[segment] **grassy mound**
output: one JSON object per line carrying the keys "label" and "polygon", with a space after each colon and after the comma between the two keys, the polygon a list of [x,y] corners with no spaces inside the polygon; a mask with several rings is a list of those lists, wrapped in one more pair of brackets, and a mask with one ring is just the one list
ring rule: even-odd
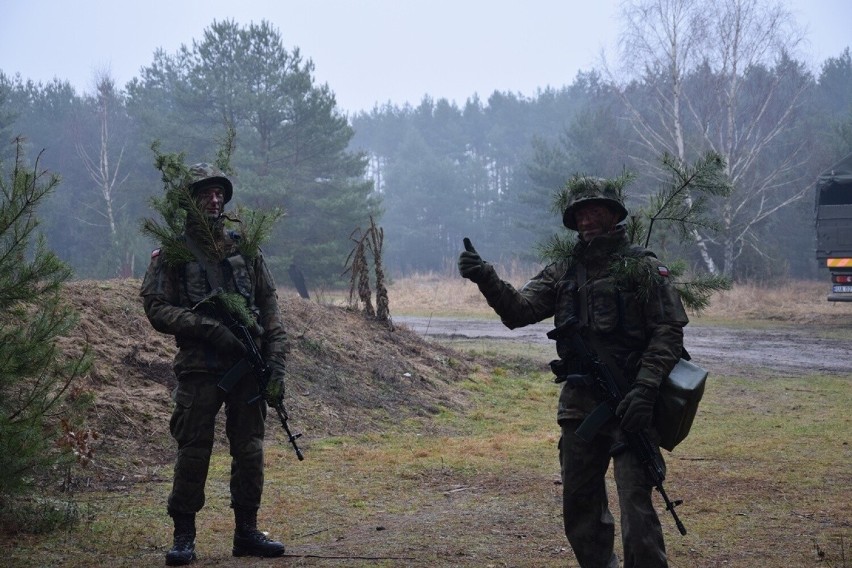
{"label": "grassy mound", "polygon": [[[382,429],[406,420],[433,415],[445,408],[460,409],[466,405],[466,397],[455,385],[473,369],[471,363],[451,349],[430,343],[404,327],[366,319],[362,314],[345,308],[323,305],[286,294],[281,297],[280,304],[292,345],[288,361],[287,405],[293,431],[303,432],[302,445],[310,445],[310,439]],[[152,466],[172,462],[175,450],[167,428],[172,405],[170,395],[176,381],[170,365],[176,350],[173,337],[155,332],[145,317],[139,296],[139,280],[77,281],[66,286],[67,299],[81,315],[75,335],[64,340],[64,349],[75,353],[87,342],[95,357],[91,373],[76,387],[92,391],[97,398],[88,423],[99,434],[94,465],[89,469],[87,484],[146,478]],[[274,433],[280,429],[273,412],[267,429]],[[220,413],[219,438],[224,437],[224,413]]]}

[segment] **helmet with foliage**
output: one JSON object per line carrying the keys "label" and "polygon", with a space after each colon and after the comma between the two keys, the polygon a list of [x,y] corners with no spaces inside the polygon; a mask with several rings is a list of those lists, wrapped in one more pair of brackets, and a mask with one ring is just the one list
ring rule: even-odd
{"label": "helmet with foliage", "polygon": [[214,165],[207,163],[198,163],[189,167],[189,172],[191,177],[190,192],[194,194],[200,190],[212,186],[220,186],[223,190],[223,204],[227,204],[231,200],[233,193],[233,187],[232,183],[224,173]]}
{"label": "helmet with foliage", "polygon": [[563,214],[563,225],[572,230],[577,230],[575,214],[579,207],[593,203],[597,203],[607,206],[618,214],[618,223],[622,222],[628,214],[622,199],[618,184],[613,180],[601,178],[583,176],[574,178],[568,182],[568,202]]}

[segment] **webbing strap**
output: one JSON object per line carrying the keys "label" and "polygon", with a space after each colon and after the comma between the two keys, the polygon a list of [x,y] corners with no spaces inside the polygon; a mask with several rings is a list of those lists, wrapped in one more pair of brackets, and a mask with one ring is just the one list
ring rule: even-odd
{"label": "webbing strap", "polygon": [[208,283],[212,291],[218,288],[224,289],[224,285],[221,270],[221,265],[213,264],[201,250],[197,243],[188,235],[186,235],[186,241],[187,247],[199,263],[205,270]]}
{"label": "webbing strap", "polygon": [[588,311],[588,291],[586,287],[587,279],[587,271],[586,266],[582,263],[576,263],[577,289],[579,304],[578,323],[581,328],[585,328],[589,324]]}

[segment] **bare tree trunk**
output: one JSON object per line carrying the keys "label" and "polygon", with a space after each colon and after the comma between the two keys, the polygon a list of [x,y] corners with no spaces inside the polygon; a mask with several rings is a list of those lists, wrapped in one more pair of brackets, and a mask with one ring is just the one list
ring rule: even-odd
{"label": "bare tree trunk", "polygon": [[[624,32],[621,37],[622,58],[626,66],[625,80],[636,79],[637,62],[645,73],[644,81],[657,98],[654,110],[633,105],[623,87],[621,93],[640,143],[654,156],[667,152],[686,162],[694,155],[711,149],[725,158],[734,190],[720,216],[723,220],[722,272],[726,275],[733,273],[736,261],[745,246],[756,247],[755,231],[761,221],[804,196],[809,186],[801,180],[805,159],[803,146],[786,149],[780,160],[773,158],[774,167],[767,172],[765,156],[792,126],[806,83],[786,58],[804,39],[788,10],[771,0],[721,0],[711,3],[694,0],[632,0],[623,4]],[[719,270],[709,251],[710,238],[696,230],[692,233],[706,270],[716,275]],[[705,75],[718,81],[687,92],[683,89],[686,76],[702,67]],[[770,81],[747,83],[746,69],[764,70]]]}
{"label": "bare tree trunk", "polygon": [[[125,145],[120,148],[114,167],[111,163],[111,150],[112,146],[110,133],[111,113],[111,105],[116,99],[115,86],[112,78],[105,74],[97,78],[96,82],[97,94],[97,112],[99,127],[99,138],[97,150],[97,160],[91,157],[82,141],[78,139],[76,146],[77,152],[90,176],[99,189],[103,202],[103,210],[98,212],[105,218],[109,230],[110,240],[117,250],[120,245],[115,210],[115,193],[117,189],[126,178],[118,179]],[[119,274],[127,273],[126,254],[119,253],[120,265]]]}
{"label": "bare tree trunk", "polygon": [[108,107],[105,97],[99,97],[100,141],[99,179],[103,180],[101,188],[106,206],[106,214],[112,238],[115,242],[116,234],[116,226],[113,208],[113,188],[110,178],[109,155],[108,149],[109,137]]}
{"label": "bare tree trunk", "polygon": [[[689,65],[695,62],[696,53],[701,48],[703,35],[699,32],[707,24],[701,19],[703,11],[702,3],[694,0],[651,0],[636,2],[625,7],[626,33],[622,38],[622,49],[634,61],[637,56],[645,60],[648,68],[665,68],[671,87],[669,92],[658,91],[659,98],[667,109],[661,121],[661,125],[670,124],[655,133],[650,121],[640,117],[643,113],[630,102],[623,89],[619,90],[623,102],[628,106],[634,119],[634,126],[645,146],[653,153],[668,151],[679,158],[682,164],[687,162],[684,119],[682,114],[684,76]],[[718,268],[709,251],[707,239],[694,227],[690,232],[707,271],[714,275],[718,274]],[[692,206],[692,199],[687,197],[687,206]]]}

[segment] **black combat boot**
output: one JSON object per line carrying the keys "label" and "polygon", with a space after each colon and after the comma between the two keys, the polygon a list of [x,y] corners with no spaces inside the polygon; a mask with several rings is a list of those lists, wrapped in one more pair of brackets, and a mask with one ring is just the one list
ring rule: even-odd
{"label": "black combat boot", "polygon": [[174,543],[172,549],[167,552],[165,563],[168,566],[177,566],[188,565],[196,559],[195,546],[196,529],[195,524],[195,514],[177,513],[171,514],[174,524]]}
{"label": "black combat boot", "polygon": [[246,556],[265,557],[277,557],[283,555],[285,551],[285,547],[282,543],[272,540],[263,532],[257,530],[257,510],[236,509],[234,509],[236,525],[233,543],[233,556],[238,557]]}

